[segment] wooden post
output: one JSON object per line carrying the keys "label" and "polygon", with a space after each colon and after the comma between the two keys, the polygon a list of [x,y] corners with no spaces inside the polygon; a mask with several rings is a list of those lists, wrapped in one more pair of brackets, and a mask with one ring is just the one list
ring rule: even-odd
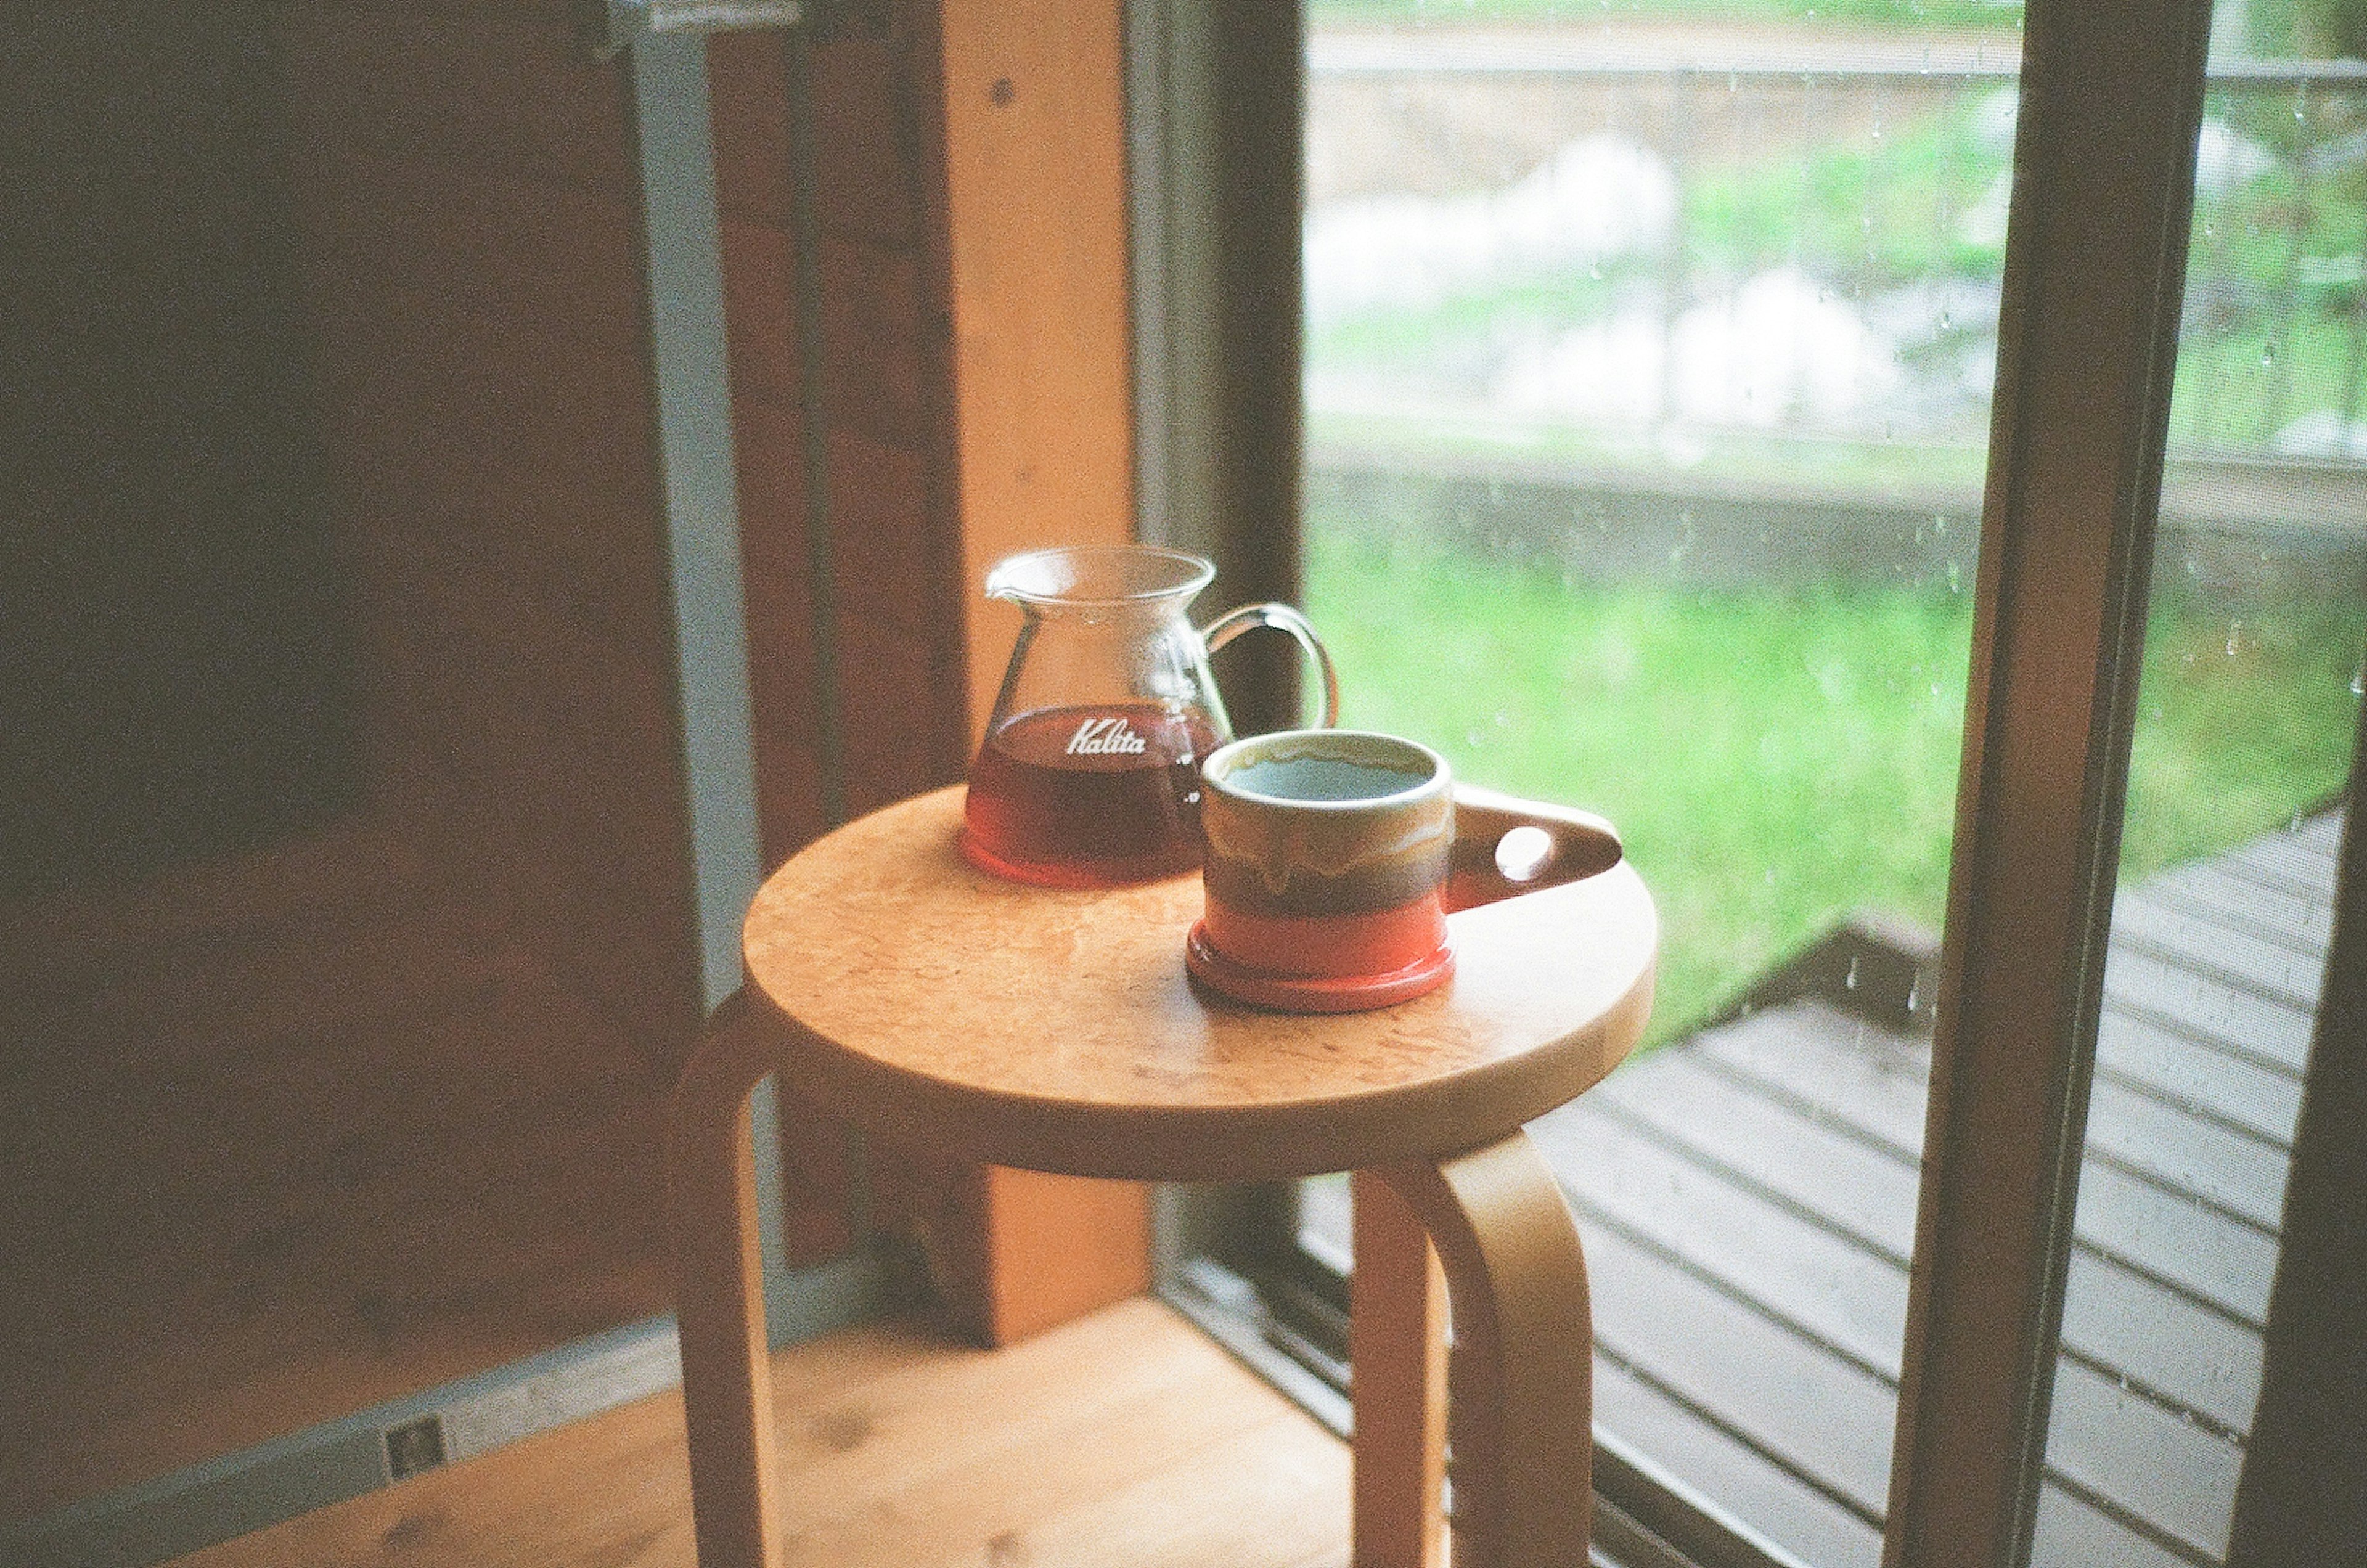
{"label": "wooden post", "polygon": [[1446,1435],[1446,1286],[1441,1265],[1420,1222],[1387,1183],[1369,1172],[1353,1178],[1354,1270],[1352,1275],[1351,1362],[1353,1407],[1353,1562],[1357,1568],[1442,1568],[1446,1556],[1443,1499]]}
{"label": "wooden post", "polygon": [[[969,744],[980,742],[1020,624],[1015,609],[982,598],[984,572],[1002,556],[1047,544],[1126,543],[1135,536],[1122,8],[1118,0],[1079,6],[1052,0],[944,0],[941,16],[946,227],[950,278]],[[963,1208],[984,1218],[983,1278],[959,1284],[962,1308],[991,1343],[1006,1344],[1147,1289],[1150,1278],[1147,1189],[997,1168],[970,1175],[978,1189]]]}
{"label": "wooden post", "polygon": [[1386,1170],[1384,1178],[1421,1219],[1444,1265],[1456,1337],[1450,1396],[1455,1469],[1455,1559],[1461,1568],[1569,1568],[1587,1562],[1591,1520],[1591,1326],[1589,1291],[1574,1218],[1550,1171],[1526,1134],[1517,1131],[1499,1143],[1436,1163],[1416,1162]]}
{"label": "wooden post", "polygon": [[775,1444],[749,1094],[773,1066],[764,1009],[737,995],[719,1009],[676,1089],[669,1133],[669,1203],[674,1236],[677,1307],[697,1560],[703,1568],[769,1568],[774,1560]]}

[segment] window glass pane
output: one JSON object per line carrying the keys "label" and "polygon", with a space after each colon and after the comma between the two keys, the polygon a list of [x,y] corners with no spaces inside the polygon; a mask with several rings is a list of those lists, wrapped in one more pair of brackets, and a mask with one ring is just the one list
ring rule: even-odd
{"label": "window glass pane", "polygon": [[[1340,659],[1350,722],[1423,738],[1476,782],[1594,807],[1614,818],[1663,909],[1663,988],[1647,1053],[1535,1132],[1578,1205],[1596,1282],[1599,1440],[1771,1546],[1818,1564],[1877,1561],[1919,1173],[1936,932],[1945,885],[2015,106],[2019,11],[2002,5],[1490,1],[1451,6],[1315,4],[1309,31],[1307,220],[1307,597]],[[2367,501],[2367,78],[2349,10],[2305,0],[2222,9],[2216,27],[2139,720],[2036,1561],[2062,1564],[2217,1562],[2259,1382],[2259,1334],[2329,920],[2339,789],[2361,688]],[[1300,1211],[1312,1251],[1345,1252],[1345,1204],[1324,1189]]]}
{"label": "window glass pane", "polygon": [[2367,225],[2367,83],[2352,62],[2316,63],[2308,57],[2366,44],[2347,10],[2222,6],[2203,130],[2170,446],[2054,1406],[2035,1559],[2041,1562],[2221,1562],[2259,1387],[2262,1326],[2278,1252],[2283,1193],[2329,938],[2342,790],[2358,716],[2367,570],[2367,423],[2361,423],[2361,225]]}
{"label": "window glass pane", "polygon": [[[1603,810],[1619,825],[1664,917],[1660,991],[1646,1054],[1535,1132],[1577,1204],[1595,1280],[1599,1440],[1797,1559],[1871,1567],[1878,1559],[1913,1227],[1932,963],[1947,879],[2015,108],[2020,7],[1995,4],[1486,0],[1451,6],[1316,4],[1310,12],[1307,188],[1307,600],[1340,661],[1347,721],[1424,739],[1474,782]],[[1343,1210],[1327,1192],[1302,1206],[1302,1229],[1342,1247]]]}

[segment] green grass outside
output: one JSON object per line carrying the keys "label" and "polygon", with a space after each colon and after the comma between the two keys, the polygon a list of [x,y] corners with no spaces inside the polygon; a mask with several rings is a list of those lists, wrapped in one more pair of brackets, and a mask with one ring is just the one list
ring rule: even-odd
{"label": "green grass outside", "polygon": [[[1665,931],[1653,1040],[1672,1038],[1854,907],[1891,910],[1937,930],[1944,905],[1969,637],[1971,584],[1879,591],[1568,587],[1552,572],[1413,543],[1358,536],[1338,519],[1315,518],[1308,527],[1306,600],[1341,668],[1344,724],[1403,733],[1434,745],[1471,781],[1600,809],[1616,822],[1659,901]],[[2358,706],[2351,687],[2367,626],[2357,599],[2270,604],[2239,620],[2171,596],[2153,619],[2124,840],[2126,878],[2239,841],[2327,797],[2340,785]]]}

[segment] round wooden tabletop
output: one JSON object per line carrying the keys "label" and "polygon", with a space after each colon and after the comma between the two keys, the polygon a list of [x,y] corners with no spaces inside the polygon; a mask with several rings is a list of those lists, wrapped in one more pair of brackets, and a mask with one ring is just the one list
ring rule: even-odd
{"label": "round wooden tabletop", "polygon": [[1009,884],[971,867],[955,849],[964,791],[957,785],[880,810],[808,847],[768,880],[753,903],[743,935],[750,996],[784,1015],[781,1066],[801,1095],[875,1134],[963,1160],[1088,1176],[1201,1181],[1262,1179],[1374,1167],[1478,1147],[1579,1095],[1625,1056],[1648,1017],[1659,926],[1648,893],[1629,865],[1451,915],[1457,973],[1430,996],[1368,1013],[1308,1017],[1262,1012],[1199,990],[1185,977],[1184,942],[1203,904],[1197,874],[1117,891],[1067,891]]}

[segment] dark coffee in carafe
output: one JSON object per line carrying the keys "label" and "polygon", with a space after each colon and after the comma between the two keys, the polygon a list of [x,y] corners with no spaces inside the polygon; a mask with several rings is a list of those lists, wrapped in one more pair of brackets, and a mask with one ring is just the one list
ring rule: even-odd
{"label": "dark coffee in carafe", "polygon": [[970,858],[1001,874],[1033,882],[1084,886],[1122,886],[1188,871],[1199,863],[1199,761],[1222,739],[1204,717],[1148,704],[1054,709],[1014,716],[988,738],[971,769],[966,820]]}

